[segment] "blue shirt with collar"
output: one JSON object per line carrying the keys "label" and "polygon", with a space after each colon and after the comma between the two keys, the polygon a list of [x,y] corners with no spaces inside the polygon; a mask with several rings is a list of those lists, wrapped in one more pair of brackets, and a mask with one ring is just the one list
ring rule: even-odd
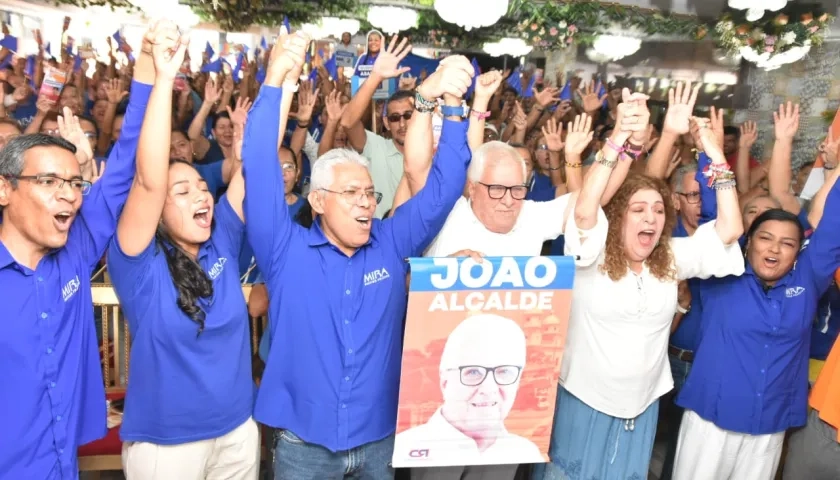
{"label": "blue shirt with collar", "polygon": [[[702,335],[690,374],[677,400],[678,404],[721,428],[735,432],[756,435],[777,433],[805,424],[807,411],[809,346],[811,326],[819,299],[830,285],[834,272],[840,265],[840,218],[826,216],[812,235],[808,244],[799,254],[793,269],[772,287],[766,288],[748,264],[744,276],[710,280],[703,284],[700,300],[703,306]],[[840,207],[840,183],[829,193],[825,206],[825,212],[836,212]]]}
{"label": "blue shirt with collar", "polygon": [[263,147],[277,141],[279,123],[278,112],[282,89],[263,85],[250,113],[243,144],[246,232],[268,289],[271,347],[256,402],[255,419],[269,426],[291,430],[304,441],[324,447],[334,452],[347,450],[388,437],[395,432],[404,317],[407,300],[406,279],[407,257],[419,255],[442,227],[446,217],[462,193],[470,152],[466,142],[467,122],[444,120],[440,143],[425,187],[386,220],[373,219],[369,241],[348,257],[328,241],[317,220],[308,230],[294,223],[288,212],[282,187],[282,173],[275,151]]}
{"label": "blue shirt with collar", "polygon": [[223,176],[223,169],[224,161],[218,161],[207,164],[193,164],[194,167],[205,181],[209,191],[215,200],[217,200],[219,196],[219,192],[226,187]]}
{"label": "blue shirt with collar", "polygon": [[140,441],[163,445],[173,445],[215,438],[234,430],[251,416],[253,404],[249,317],[239,278],[237,261],[243,238],[244,226],[224,196],[214,210],[214,227],[210,239],[200,247],[197,260],[213,282],[213,296],[208,299],[200,298],[197,303],[206,315],[204,330],[198,335],[199,326],[178,307],[178,297],[163,249],[173,247],[153,241],[139,256],[131,257],[123,253],[115,236],[108,251],[108,270],[128,324],[132,342],[128,384],[120,436],[123,441]]}
{"label": "blue shirt with collar", "polygon": [[77,446],[103,437],[106,432],[106,403],[92,301],[90,276],[103,254],[116,229],[117,220],[134,178],[137,143],[151,86],[133,82],[121,137],[109,157],[107,170],[85,198],[69,232],[66,245],[47,254],[39,263],[34,271],[16,262],[5,245],[0,242],[0,283],[3,287],[3,300],[0,304],[0,412],[0,477],[12,479],[73,479],[78,477]]}
{"label": "blue shirt with collar", "polygon": [[[702,305],[699,301],[700,287],[706,280],[694,278],[686,280],[692,297],[689,311],[682,317],[676,331],[671,335],[670,344],[683,350],[695,351],[700,339],[702,311]],[[703,174],[704,169],[711,164],[711,160],[706,154],[701,152],[698,156],[698,167],[694,177],[699,186],[701,209],[698,225],[702,225],[716,219],[717,211],[717,202],[716,191],[708,185],[708,181]],[[672,234],[672,238],[682,238],[690,236],[683,223],[682,217],[678,215],[677,224]]]}

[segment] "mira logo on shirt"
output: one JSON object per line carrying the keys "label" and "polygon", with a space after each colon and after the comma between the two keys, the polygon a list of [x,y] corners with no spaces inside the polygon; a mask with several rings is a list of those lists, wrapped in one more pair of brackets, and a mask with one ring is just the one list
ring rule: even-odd
{"label": "mira logo on shirt", "polygon": [[384,268],[380,268],[382,269],[375,270],[364,275],[364,286],[368,286],[373,284],[390,278],[388,271]]}
{"label": "mira logo on shirt", "polygon": [[77,274],[73,279],[69,280],[62,288],[62,293],[63,301],[67,302],[75,293],[77,293],[80,287],[80,280]]}
{"label": "mira logo on shirt", "polygon": [[221,257],[214,263],[208,272],[208,274],[211,280],[214,280],[223,272],[227,259],[226,257]]}
{"label": "mira logo on shirt", "polygon": [[804,287],[796,286],[798,287],[794,287],[788,288],[786,290],[786,297],[789,298],[797,297],[798,296],[805,292],[805,288]]}

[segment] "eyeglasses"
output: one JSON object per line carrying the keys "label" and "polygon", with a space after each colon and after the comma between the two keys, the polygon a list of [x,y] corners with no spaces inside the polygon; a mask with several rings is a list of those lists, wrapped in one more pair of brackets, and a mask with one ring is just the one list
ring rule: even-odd
{"label": "eyeglasses", "polygon": [[491,367],[472,365],[458,367],[460,375],[460,382],[465,386],[475,387],[481,385],[486,379],[489,372],[492,372],[495,383],[500,386],[506,386],[515,383],[519,378],[522,367],[511,365],[506,365]]}
{"label": "eyeglasses", "polygon": [[95,139],[97,138],[97,134],[94,132],[85,132],[84,134],[86,138],[91,139]]}
{"label": "eyeglasses", "polygon": [[40,187],[53,191],[57,191],[63,188],[65,184],[69,182],[74,191],[81,193],[81,195],[87,195],[91,189],[92,183],[82,179],[66,179],[50,174],[41,174],[39,175],[30,175],[26,176],[22,175],[8,177],[20,180],[27,180],[35,182]]}
{"label": "eyeglasses", "polygon": [[56,137],[60,135],[60,130],[56,129],[48,129],[41,132],[46,135]]}
{"label": "eyeglasses", "polygon": [[296,170],[296,165],[287,163],[282,165],[282,169],[284,172],[287,171],[292,171]]}
{"label": "eyeglasses", "polygon": [[524,200],[528,192],[528,187],[524,185],[518,185],[510,186],[486,184],[482,182],[477,182],[479,183],[487,188],[489,197],[495,200],[501,199],[510,191],[512,198],[516,200]]}
{"label": "eyeglasses", "polygon": [[700,192],[696,191],[694,192],[687,192],[689,193],[678,192],[678,195],[683,196],[689,204],[695,204],[700,203]]}
{"label": "eyeglasses", "polygon": [[353,190],[346,190],[342,192],[334,191],[324,188],[319,189],[321,190],[339,195],[346,202],[351,205],[356,205],[360,203],[363,198],[367,198],[368,201],[374,204],[378,204],[382,199],[382,193],[373,191]]}
{"label": "eyeglasses", "polygon": [[411,118],[413,114],[413,110],[402,113],[403,114],[395,113],[387,115],[387,118],[390,123],[396,123],[403,119],[407,121]]}

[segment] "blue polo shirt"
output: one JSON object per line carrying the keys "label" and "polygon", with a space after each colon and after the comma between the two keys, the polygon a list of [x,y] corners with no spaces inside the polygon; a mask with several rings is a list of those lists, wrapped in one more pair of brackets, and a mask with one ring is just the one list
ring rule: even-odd
{"label": "blue polo shirt", "polygon": [[[695,278],[686,280],[692,297],[689,311],[682,318],[675,332],[671,335],[670,344],[684,350],[695,351],[700,340],[701,323],[703,306],[699,300],[701,285],[707,280]],[[703,152],[698,157],[698,167],[694,177],[699,185],[701,208],[699,226],[716,219],[717,211],[717,201],[716,192],[709,184],[702,171],[711,163],[711,159]],[[672,234],[672,238],[683,238],[689,235],[682,221],[682,217],[678,217],[676,225]]]}
{"label": "blue polo shirt", "polygon": [[243,144],[246,232],[258,265],[265,278],[269,296],[269,321],[272,343],[256,402],[255,419],[272,427],[288,429],[307,442],[342,452],[387,437],[395,432],[404,319],[407,300],[406,281],[407,257],[420,255],[440,229],[463,189],[470,152],[466,142],[467,122],[444,120],[440,143],[425,187],[386,220],[374,219],[369,241],[348,257],[329,242],[317,220],[308,230],[292,221],[284,197],[281,168],[274,151],[263,146],[277,143],[279,124],[278,112],[283,90],[264,84],[250,113]]}
{"label": "blue polo shirt", "polygon": [[[809,346],[812,322],[817,309],[817,302],[829,286],[835,271],[840,265],[840,216],[826,215],[798,257],[793,269],[772,287],[766,289],[748,264],[744,275],[711,280],[703,284],[700,300],[703,306],[702,335],[691,372],[677,400],[678,404],[721,428],[735,432],[756,435],[776,433],[805,424],[807,411]],[[825,212],[836,212],[840,207],[840,183],[829,193],[825,206]]]}
{"label": "blue polo shirt", "polygon": [[179,444],[215,438],[231,431],[250,418],[253,402],[251,356],[249,340],[249,317],[238,274],[237,261],[242,242],[244,226],[224,196],[213,211],[215,224],[210,239],[200,247],[197,260],[213,282],[213,296],[208,299],[200,298],[197,303],[206,315],[204,330],[198,335],[199,326],[178,307],[178,293],[174,286],[163,249],[173,247],[153,241],[139,256],[131,257],[123,253],[115,236],[108,251],[108,270],[128,323],[132,342],[128,384],[120,436],[123,441],[141,441],[164,445]]}
{"label": "blue polo shirt", "polygon": [[77,446],[100,438],[106,434],[106,403],[91,294],[90,276],[102,256],[116,229],[117,219],[133,181],[137,143],[151,87],[133,81],[122,133],[108,160],[108,166],[102,178],[93,185],[70,229],[66,245],[47,254],[34,271],[16,262],[5,245],[0,242],[0,283],[3,287],[3,300],[0,304],[0,445],[0,477],[11,479],[37,479],[78,478]]}
{"label": "blue polo shirt", "polygon": [[213,195],[214,199],[218,199],[220,191],[226,187],[223,177],[223,167],[224,161],[217,161],[217,162],[206,164],[194,164],[194,166],[198,172],[207,184],[209,192]]}

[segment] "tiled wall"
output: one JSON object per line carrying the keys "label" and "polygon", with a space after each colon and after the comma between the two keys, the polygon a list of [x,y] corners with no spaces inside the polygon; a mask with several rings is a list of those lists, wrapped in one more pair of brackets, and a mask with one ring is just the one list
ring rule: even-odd
{"label": "tiled wall", "polygon": [[800,103],[801,113],[800,131],[794,143],[792,161],[795,168],[815,158],[818,146],[828,130],[828,125],[823,119],[822,115],[825,110],[836,111],[840,105],[840,42],[829,42],[817,49],[812,49],[808,57],[798,62],[770,72],[751,67],[746,77],[741,81],[751,86],[749,109],[736,112],[733,118],[734,122],[739,124],[750,119],[758,123],[759,138],[753,149],[753,155],[764,162],[772,154],[773,136],[773,111],[777,111],[780,104],[789,101]]}

